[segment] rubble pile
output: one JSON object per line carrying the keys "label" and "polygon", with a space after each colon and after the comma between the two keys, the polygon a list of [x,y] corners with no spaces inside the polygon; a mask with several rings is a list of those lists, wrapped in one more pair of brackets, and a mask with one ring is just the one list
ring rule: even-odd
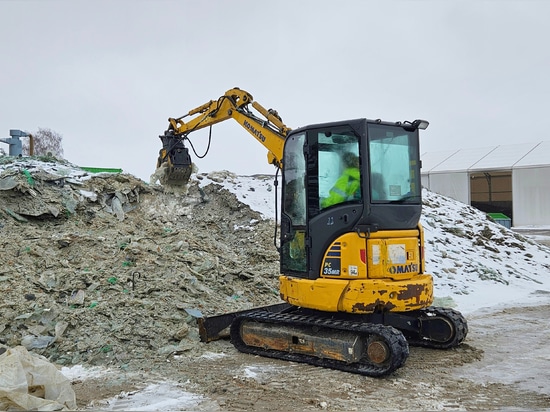
{"label": "rubble pile", "polygon": [[237,200],[234,194],[217,184],[200,185],[200,180],[193,180],[186,193],[168,192],[160,186],[148,184],[128,174],[91,174],[64,164],[19,160],[2,166],[0,176],[0,230],[2,246],[0,257],[0,352],[20,345],[60,365],[114,365],[124,368],[134,362],[166,362],[167,357],[177,354],[191,354],[203,344],[199,341],[195,318],[199,312],[206,316],[278,302],[278,255],[273,243],[274,223]]}
{"label": "rubble pile", "polygon": [[[272,177],[238,177],[228,171],[195,175],[189,186],[176,191],[145,182],[129,174],[92,174],[68,163],[52,159],[17,159],[0,157],[0,231],[2,246],[0,257],[0,353],[18,345],[59,365],[101,365],[133,370],[160,366],[179,357],[197,358],[213,347],[200,342],[195,317],[226,313],[280,302],[278,288],[279,261],[274,242],[275,223],[257,211],[273,200],[259,191],[271,191]],[[442,299],[473,294],[475,285],[481,282],[523,288],[534,282],[540,284],[537,276],[548,272],[550,255],[548,248],[488,220],[482,212],[425,191],[422,221],[429,251],[425,260]]]}

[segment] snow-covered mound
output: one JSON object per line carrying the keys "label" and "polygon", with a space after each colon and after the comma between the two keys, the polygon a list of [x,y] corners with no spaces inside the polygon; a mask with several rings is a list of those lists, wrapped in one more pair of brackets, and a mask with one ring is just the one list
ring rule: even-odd
{"label": "snow-covered mound", "polygon": [[75,181],[82,181],[90,178],[92,174],[67,161],[52,158],[43,157],[31,158],[32,157],[16,158],[3,155],[0,159],[0,172],[4,177],[11,174],[24,174],[28,176],[31,172],[47,173],[51,175],[71,179]]}
{"label": "snow-covered mound", "polygon": [[523,302],[550,293],[550,248],[494,222],[478,209],[423,189],[424,206],[421,220],[425,233],[425,250],[427,271],[433,274],[435,285],[435,295],[439,297],[449,297],[457,303],[460,310],[466,313],[478,308],[502,304]]}
{"label": "snow-covered mound", "polygon": [[[221,171],[204,174],[199,174],[195,176],[199,181],[200,186],[203,187],[214,182],[236,195],[239,201],[248,205],[253,209],[261,213],[264,218],[269,219],[276,219],[275,204],[275,177],[268,175],[240,176],[228,171]],[[280,201],[280,186],[278,186],[277,201]]]}

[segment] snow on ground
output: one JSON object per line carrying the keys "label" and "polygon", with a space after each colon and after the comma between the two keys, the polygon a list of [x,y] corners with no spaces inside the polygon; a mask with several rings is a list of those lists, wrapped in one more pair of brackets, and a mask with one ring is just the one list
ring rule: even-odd
{"label": "snow on ground", "polygon": [[31,158],[27,158],[15,159],[12,157],[5,156],[0,158],[0,173],[8,172],[19,173],[31,172],[35,170],[42,170],[57,176],[72,179],[76,182],[89,179],[93,174],[82,169],[75,165],[65,161],[58,161],[52,158],[52,161],[44,161]]}
{"label": "snow on ground", "polygon": [[123,393],[112,399],[107,401],[105,406],[103,404],[101,410],[110,411],[163,411],[192,410],[197,408],[199,404],[203,399],[202,395],[199,395],[183,390],[182,385],[173,382],[165,381],[167,382],[154,383],[149,385],[144,389],[135,392]]}
{"label": "snow on ground", "polygon": [[[99,400],[90,406],[97,410],[112,411],[162,411],[193,410],[197,409],[198,405],[206,400],[202,395],[188,391],[189,382],[181,383],[168,380],[164,381],[151,383],[142,389],[130,392],[123,392],[113,398],[104,400]],[[81,365],[76,365],[69,367],[61,367],[61,373],[71,381],[93,379],[102,379],[106,380],[115,379],[119,371],[109,369],[102,367],[88,367],[86,368]],[[218,354],[212,354],[213,358]]]}
{"label": "snow on ground", "polygon": [[[265,219],[275,219],[275,188],[274,184],[275,180],[274,176],[265,175],[247,176],[239,176],[231,172],[225,171],[219,171],[199,176],[199,185],[202,187],[212,183],[218,184],[236,195],[239,201],[248,205],[254,210],[261,213]],[[279,183],[277,187],[277,201],[280,202],[281,196],[280,189],[281,179],[279,175],[278,179]]]}

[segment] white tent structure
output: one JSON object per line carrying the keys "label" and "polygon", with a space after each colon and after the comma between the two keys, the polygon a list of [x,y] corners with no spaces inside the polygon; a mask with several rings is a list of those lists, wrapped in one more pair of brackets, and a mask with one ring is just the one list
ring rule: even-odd
{"label": "white tent structure", "polygon": [[501,213],[510,218],[514,227],[533,227],[550,226],[550,141],[494,146],[482,148],[453,150],[440,152],[429,152],[421,154],[422,166],[422,185],[432,191],[476,207],[489,213]]}

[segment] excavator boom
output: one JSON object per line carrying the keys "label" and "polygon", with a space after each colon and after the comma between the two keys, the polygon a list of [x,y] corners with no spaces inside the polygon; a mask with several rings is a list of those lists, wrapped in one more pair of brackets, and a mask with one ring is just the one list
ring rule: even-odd
{"label": "excavator boom", "polygon": [[285,138],[291,129],[286,126],[276,111],[272,109],[266,109],[259,103],[254,101],[251,94],[238,88],[232,88],[216,100],[212,100],[191,110],[184,116],[177,118],[169,118],[169,127],[160,138],[163,144],[157,163],[157,167],[162,169],[160,180],[164,185],[182,186],[188,183],[192,169],[192,164],[187,148],[184,143],[190,133],[233,118],[250,134],[268,150],[267,161],[280,169],[282,165],[282,156]]}

